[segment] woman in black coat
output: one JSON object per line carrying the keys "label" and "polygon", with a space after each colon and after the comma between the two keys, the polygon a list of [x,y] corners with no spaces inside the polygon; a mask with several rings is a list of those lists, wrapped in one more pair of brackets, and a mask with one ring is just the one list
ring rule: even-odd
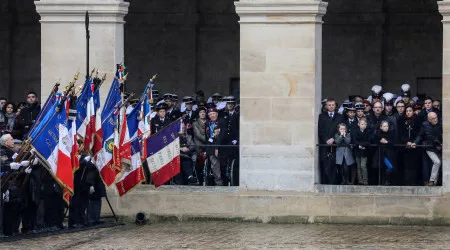
{"label": "woman in black coat", "polygon": [[[420,168],[421,157],[422,153],[420,148],[415,148],[407,147],[400,152],[400,157],[403,157],[404,169],[403,181],[404,185],[412,186],[417,185],[418,181],[418,175]],[[399,140],[401,144],[412,144],[420,131],[421,124],[420,119],[414,112],[414,108],[412,106],[408,106],[405,112],[405,116],[400,117],[398,124]]]}

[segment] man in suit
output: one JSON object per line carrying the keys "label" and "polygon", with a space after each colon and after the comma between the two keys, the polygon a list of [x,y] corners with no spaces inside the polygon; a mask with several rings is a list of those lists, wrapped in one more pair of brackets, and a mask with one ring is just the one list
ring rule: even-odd
{"label": "man in suit", "polygon": [[335,166],[325,166],[325,160],[326,154],[330,149],[334,143],[334,137],[337,132],[337,125],[344,122],[344,117],[336,112],[336,101],[333,99],[327,99],[326,106],[326,112],[320,113],[318,123],[318,128],[319,144],[326,144],[330,147],[319,147],[320,163],[322,184],[333,184],[335,183],[330,183],[331,179],[335,179],[331,175],[335,174]]}

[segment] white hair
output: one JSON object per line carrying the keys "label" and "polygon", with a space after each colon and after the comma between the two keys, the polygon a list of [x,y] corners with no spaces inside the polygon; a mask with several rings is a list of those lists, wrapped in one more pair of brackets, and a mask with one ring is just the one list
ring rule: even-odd
{"label": "white hair", "polygon": [[0,139],[0,146],[5,146],[6,143],[9,138],[13,139],[11,138],[13,137],[9,134],[5,134],[1,136]]}

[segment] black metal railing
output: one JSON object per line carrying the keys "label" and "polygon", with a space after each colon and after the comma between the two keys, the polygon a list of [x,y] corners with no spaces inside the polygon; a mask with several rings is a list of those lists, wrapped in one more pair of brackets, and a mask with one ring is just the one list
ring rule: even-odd
{"label": "black metal railing", "polygon": [[[430,145],[417,145],[413,148],[406,144],[390,144],[385,145],[375,144],[368,144],[363,152],[367,158],[367,169],[369,182],[368,185],[376,185],[417,186],[426,185],[429,179],[431,170],[432,163],[425,152],[427,148],[434,147]],[[315,144],[319,149],[319,154],[320,184],[327,184],[334,185],[345,184],[339,174],[342,174],[343,168],[336,164],[336,152],[338,148],[336,144]],[[357,145],[353,144],[349,144],[350,151],[355,162],[352,166],[347,166],[349,174],[357,167],[355,152]],[[407,166],[405,160],[406,156],[412,156],[415,160],[413,166]],[[386,157],[393,167],[390,173],[384,159]],[[358,184],[363,185],[362,180],[357,179],[356,183],[351,181],[349,184],[354,185]],[[440,184],[442,174],[440,174],[437,183]],[[442,172],[442,165],[439,171]],[[409,163],[411,159],[406,159]],[[352,178],[348,177],[349,181]]]}

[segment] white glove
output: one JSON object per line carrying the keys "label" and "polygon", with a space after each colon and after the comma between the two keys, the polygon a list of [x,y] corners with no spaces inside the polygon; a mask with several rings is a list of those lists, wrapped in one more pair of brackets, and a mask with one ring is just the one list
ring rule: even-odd
{"label": "white glove", "polygon": [[13,170],[18,170],[21,166],[21,164],[13,162],[14,163],[10,163],[10,168]]}
{"label": "white glove", "polygon": [[78,161],[82,160],[81,159],[81,155],[78,155]]}
{"label": "white glove", "polygon": [[13,161],[14,160],[17,158],[18,154],[19,153],[15,153],[12,157]]}
{"label": "white glove", "polygon": [[38,162],[39,162],[37,158],[35,158],[32,163],[33,166],[38,164]]}
{"label": "white glove", "polygon": [[89,194],[93,194],[95,191],[94,187],[92,186],[90,186]]}
{"label": "white glove", "polygon": [[23,167],[28,167],[30,165],[30,161],[23,161],[19,164]]}
{"label": "white glove", "polygon": [[9,190],[7,190],[3,195],[3,199],[5,202],[9,202]]}
{"label": "white glove", "polygon": [[26,168],[24,172],[27,174],[30,174],[32,170],[31,166],[30,166]]}
{"label": "white glove", "polygon": [[89,162],[91,158],[91,156],[86,156],[85,159],[86,162]]}
{"label": "white glove", "polygon": [[35,149],[34,148],[30,150],[30,154],[34,155],[35,153]]}
{"label": "white glove", "polygon": [[233,140],[232,143],[234,145],[238,144],[237,143],[237,140]]}

